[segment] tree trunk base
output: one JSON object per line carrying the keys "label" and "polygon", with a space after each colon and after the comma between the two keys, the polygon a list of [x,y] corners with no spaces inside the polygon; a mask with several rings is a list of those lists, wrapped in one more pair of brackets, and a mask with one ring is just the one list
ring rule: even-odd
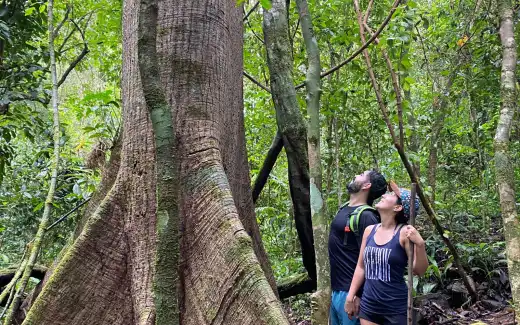
{"label": "tree trunk base", "polygon": [[315,325],[328,325],[328,319],[329,315],[328,314],[330,306],[330,302],[331,292],[328,290],[319,290],[311,295],[311,323]]}

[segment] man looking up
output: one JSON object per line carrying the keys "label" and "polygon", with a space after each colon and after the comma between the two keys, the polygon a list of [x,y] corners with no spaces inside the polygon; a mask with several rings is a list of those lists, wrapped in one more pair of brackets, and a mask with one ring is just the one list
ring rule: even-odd
{"label": "man looking up", "polygon": [[[357,318],[350,320],[345,310],[345,303],[358,260],[363,235],[366,227],[380,222],[380,218],[375,209],[371,207],[374,201],[383,195],[388,187],[385,177],[375,170],[370,170],[358,175],[348,184],[347,189],[351,199],[340,208],[331,225],[328,248],[330,263],[330,274],[332,294],[330,312],[330,325],[355,325],[360,324]],[[362,288],[355,294],[358,298],[362,295]],[[355,303],[359,303],[359,298],[356,299]]]}

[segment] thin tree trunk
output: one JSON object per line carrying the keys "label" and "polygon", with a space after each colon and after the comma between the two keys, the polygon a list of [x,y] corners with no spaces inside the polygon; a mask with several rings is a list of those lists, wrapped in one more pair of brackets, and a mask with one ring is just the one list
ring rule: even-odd
{"label": "thin tree trunk", "polygon": [[327,168],[326,177],[326,186],[324,198],[324,202],[328,202],[329,196],[332,189],[332,179],[334,164],[333,165],[334,155],[334,151],[332,147],[332,143],[333,137],[332,138],[333,122],[333,116],[327,119],[327,135],[325,141],[327,145],[327,153],[328,153],[326,161],[326,170]]}
{"label": "thin tree trunk", "polygon": [[520,321],[520,308],[518,304],[520,300],[520,228],[517,211],[513,169],[509,152],[509,145],[511,126],[516,109],[517,94],[516,89],[516,72],[517,56],[514,32],[513,8],[510,0],[502,0],[498,2],[500,19],[500,35],[503,52],[501,78],[501,110],[494,141],[495,155],[495,168],[506,243],[506,248],[512,294],[515,305],[516,321]]}
{"label": "thin tree trunk", "polygon": [[431,188],[431,192],[430,196],[432,204],[435,206],[435,202],[436,196],[435,197],[436,187],[436,174],[438,162],[438,154],[439,138],[444,122],[444,115],[440,107],[439,99],[440,98],[436,97],[433,99],[432,110],[434,117],[434,121],[432,127],[430,135],[430,141],[428,163],[428,183]]}
{"label": "thin tree trunk", "polygon": [[[440,98],[436,96],[433,100],[432,108],[434,119],[430,135],[430,143],[428,163],[428,170],[427,174],[428,184],[431,188],[431,193],[430,197],[433,207],[435,207],[436,177],[438,162],[438,150],[441,143],[441,133],[444,126],[444,120],[447,110],[448,102],[449,98],[443,94]],[[445,86],[444,92],[449,92],[455,79],[455,72],[452,72],[449,77]]]}
{"label": "thin tree trunk", "polygon": [[53,132],[54,150],[50,168],[52,172],[48,191],[45,203],[44,210],[37,232],[33,241],[30,245],[29,256],[22,275],[20,279],[20,283],[13,300],[10,308],[7,313],[4,324],[9,325],[13,322],[13,318],[21,303],[23,294],[40,251],[45,231],[48,225],[49,220],[53,205],[54,195],[56,188],[57,178],[59,165],[60,145],[60,128],[59,119],[58,96],[58,91],[55,54],[54,49],[53,0],[49,0],[47,5],[48,9],[48,23],[49,43],[50,65],[52,85]]}
{"label": "thin tree trunk", "polygon": [[179,160],[177,140],[173,123],[176,117],[176,110],[171,109],[162,88],[159,73],[159,67],[156,48],[158,5],[157,0],[141,0],[139,12],[138,43],[137,47],[139,66],[139,73],[145,101],[148,108],[152,125],[155,143],[155,158],[156,208],[157,220],[156,224],[157,248],[155,260],[154,297],[156,312],[155,325],[179,324],[180,320],[179,301],[179,232],[180,228],[179,205]]}
{"label": "thin tree trunk", "polygon": [[[246,155],[242,100],[242,13],[234,0],[221,1],[161,0],[159,4],[157,47],[161,85],[172,111],[176,111],[175,128],[179,146],[180,174],[177,182],[180,188],[181,243],[180,252],[181,287],[180,300],[181,323],[185,325],[204,324],[288,324],[281,305],[265,276],[273,278],[259,235],[254,213]],[[60,262],[27,315],[24,324],[51,325],[153,325],[157,310],[152,291],[155,272],[156,232],[157,215],[156,211],[155,146],[150,118],[144,101],[137,63],[137,31],[139,0],[124,1],[123,30],[123,141],[119,171],[113,185],[95,212],[88,220],[79,236]]]}
{"label": "thin tree trunk", "polygon": [[[419,137],[417,132],[419,127],[417,120],[415,117],[412,108],[410,114],[408,117],[408,121],[411,129],[410,142],[409,149],[414,153],[417,158],[413,159],[412,163],[414,172],[420,180],[421,171],[420,160],[420,142]],[[411,97],[409,92],[405,90],[405,99],[411,104]]]}
{"label": "thin tree trunk", "polygon": [[311,320],[313,324],[327,325],[330,296],[330,269],[328,255],[328,222],[326,216],[326,205],[323,200],[322,191],[322,174],[320,144],[321,140],[320,131],[320,104],[321,86],[320,73],[321,69],[320,56],[317,40],[314,33],[311,15],[306,0],[296,0],[299,15],[301,23],[301,28],[307,52],[308,64],[306,77],[307,105],[307,112],[309,116],[308,143],[310,178],[310,194],[312,221],[316,260],[317,290],[312,296],[312,309]]}
{"label": "thin tree trunk", "polygon": [[[468,94],[469,117],[472,124],[472,129],[473,131],[472,136],[474,145],[477,150],[478,158],[478,173],[479,173],[478,177],[480,181],[482,187],[484,190],[484,184],[483,177],[482,173],[486,170],[486,166],[483,157],[483,152],[482,147],[480,143],[480,126],[479,121],[477,117],[477,113],[472,101],[471,93],[466,84],[466,91]],[[467,73],[469,74],[472,72],[468,68]]]}
{"label": "thin tree trunk", "polygon": [[341,179],[342,179],[340,171],[340,143],[339,145],[340,139],[338,123],[338,116],[336,115],[335,114],[333,124],[334,129],[335,147],[335,160],[337,187],[338,209],[341,207],[342,203],[342,184]]}
{"label": "thin tree trunk", "polygon": [[299,109],[292,75],[293,65],[289,36],[287,30],[288,23],[286,19],[287,11],[285,0],[273,0],[271,9],[264,11],[263,29],[267,52],[267,58],[271,81],[270,85],[275,108],[278,128],[282,135],[289,166],[289,182],[294,211],[295,222],[302,251],[303,263],[311,279],[316,280],[316,271],[310,203],[310,187],[306,124]]}

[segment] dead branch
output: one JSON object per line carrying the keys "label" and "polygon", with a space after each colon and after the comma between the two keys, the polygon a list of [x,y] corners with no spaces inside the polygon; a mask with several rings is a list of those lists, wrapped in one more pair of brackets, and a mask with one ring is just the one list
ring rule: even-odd
{"label": "dead branch", "polygon": [[261,43],[265,45],[265,41],[255,32],[251,24],[250,23],[249,18],[248,20],[246,16],[245,20],[248,26],[251,30],[253,34]]}
{"label": "dead branch", "polygon": [[59,24],[54,30],[54,38],[57,38],[58,35],[60,30],[63,26],[67,20],[71,10],[72,6],[68,5],[67,4],[67,9],[66,11],[63,19]]}
{"label": "dead branch", "polygon": [[66,81],[66,79],[70,73],[81,61],[88,53],[89,51],[88,44],[87,44],[83,30],[81,30],[77,23],[72,19],[70,21],[74,24],[75,28],[80,32],[81,37],[83,41],[84,46],[82,51],[76,58],[69,66],[64,73],[57,84],[58,88],[59,87]]}
{"label": "dead branch", "polygon": [[69,216],[76,211],[85,204],[90,201],[90,198],[88,198],[82,202],[75,207],[71,210],[65,214],[55,221],[55,222],[45,229],[46,232],[50,230],[60,223],[62,222]]}
{"label": "dead branch", "polygon": [[366,25],[367,25],[368,21],[368,18],[370,14],[372,8],[373,2],[373,0],[370,0],[368,4],[367,9],[364,16],[363,20],[363,24]]}
{"label": "dead branch", "polygon": [[270,92],[269,88],[268,88],[262,84],[253,77],[247,73],[248,72],[243,71],[243,75],[249,79],[252,82],[261,88],[269,93],[271,93]]}
{"label": "dead branch", "polygon": [[244,17],[243,20],[244,21],[248,20],[248,17],[256,10],[260,3],[261,2],[257,1],[254,6],[250,9]]}
{"label": "dead branch", "polygon": [[[398,78],[392,63],[388,54],[386,50],[383,47],[381,50],[391,76],[392,83],[396,97],[396,105],[398,114],[399,132],[399,136],[400,144],[404,151],[404,134],[403,117],[402,113],[403,113],[401,89]],[[363,23],[364,27],[373,35],[374,33],[366,23]],[[376,38],[375,42],[377,45],[380,41]],[[368,19],[368,10],[366,15],[364,19]]]}
{"label": "dead branch", "polygon": [[[64,39],[63,43],[59,46],[57,53],[61,54],[64,53],[63,49],[67,43],[70,38],[72,37],[76,30],[77,30],[75,26],[73,26],[73,27]],[[89,15],[89,14],[87,14],[75,20],[78,24]],[[91,17],[92,13],[90,13],[90,15]],[[67,48],[70,49],[70,48],[71,47]]]}

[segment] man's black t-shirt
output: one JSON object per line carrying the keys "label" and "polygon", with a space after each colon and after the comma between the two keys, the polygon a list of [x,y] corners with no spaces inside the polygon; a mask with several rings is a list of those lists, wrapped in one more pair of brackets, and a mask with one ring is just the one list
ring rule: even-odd
{"label": "man's black t-shirt", "polygon": [[[352,279],[354,274],[358,259],[363,236],[366,227],[380,222],[380,218],[376,211],[370,210],[364,210],[360,216],[357,233],[351,232],[345,233],[345,227],[349,221],[350,215],[358,206],[344,206],[336,215],[331,225],[328,248],[329,254],[331,274],[331,288],[335,291],[349,291]],[[362,286],[358,292],[359,297],[362,293]]]}

